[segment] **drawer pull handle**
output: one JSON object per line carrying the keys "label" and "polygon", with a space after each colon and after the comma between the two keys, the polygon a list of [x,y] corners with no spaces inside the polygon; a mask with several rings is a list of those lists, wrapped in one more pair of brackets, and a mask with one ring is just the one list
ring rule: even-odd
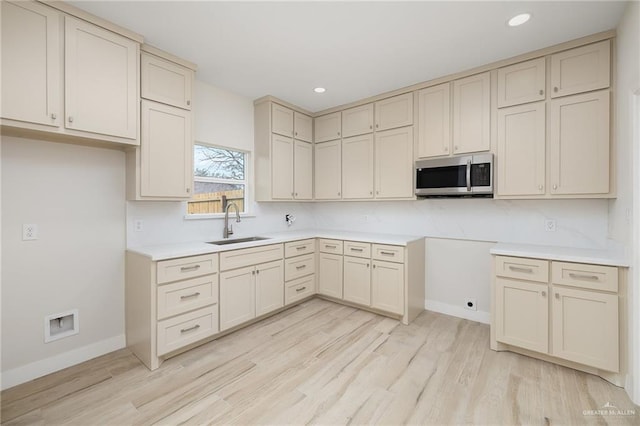
{"label": "drawer pull handle", "polygon": [[181,329],[180,333],[186,333],[192,331],[194,331],[200,328],[200,326],[201,325],[197,324],[193,326],[185,329]]}
{"label": "drawer pull handle", "polygon": [[357,248],[351,247],[350,250],[353,251],[359,252],[363,252],[363,248]]}
{"label": "drawer pull handle", "polygon": [[194,271],[198,270],[200,267],[200,265],[195,265],[187,267],[182,267],[180,268],[181,272],[185,272]]}
{"label": "drawer pull handle", "polygon": [[306,286],[296,289],[296,292],[300,292],[306,290]]}
{"label": "drawer pull handle", "polygon": [[570,277],[575,279],[590,280],[599,280],[599,277],[596,275],[588,275],[573,273],[569,273],[569,275]]}
{"label": "drawer pull handle", "polygon": [[300,270],[306,268],[307,265],[306,264],[302,264],[304,265],[296,266],[296,270]]}
{"label": "drawer pull handle", "polygon": [[380,251],[379,253],[382,255],[386,255],[395,256],[395,253],[394,252]]}
{"label": "drawer pull handle", "polygon": [[524,272],[529,273],[533,273],[533,269],[531,268],[521,267],[510,265],[509,264],[509,269],[513,271]]}
{"label": "drawer pull handle", "polygon": [[195,297],[198,297],[200,294],[200,292],[196,292],[194,293],[189,295],[185,295],[180,297],[181,300],[187,299]]}
{"label": "drawer pull handle", "polygon": [[326,243],[325,248],[337,248],[337,246],[335,245],[329,245],[327,244]]}
{"label": "drawer pull handle", "polygon": [[296,247],[296,250],[303,250],[307,248],[306,244],[305,246],[302,246]]}

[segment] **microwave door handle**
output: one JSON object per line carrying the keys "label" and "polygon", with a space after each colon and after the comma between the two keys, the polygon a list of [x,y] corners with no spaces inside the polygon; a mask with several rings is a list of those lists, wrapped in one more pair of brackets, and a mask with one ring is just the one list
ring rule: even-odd
{"label": "microwave door handle", "polygon": [[466,171],[466,176],[467,192],[471,192],[471,181],[470,183],[471,175],[471,159],[469,159],[467,160]]}

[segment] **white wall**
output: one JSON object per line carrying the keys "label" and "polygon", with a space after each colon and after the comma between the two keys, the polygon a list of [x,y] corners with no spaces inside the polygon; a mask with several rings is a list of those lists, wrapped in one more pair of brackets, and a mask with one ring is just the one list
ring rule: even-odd
{"label": "white wall", "polygon": [[[640,218],[640,46],[640,3],[630,2],[617,29],[617,62],[616,84],[616,127],[618,147],[618,161],[617,174],[619,182],[619,191],[618,198],[610,202],[610,221],[611,237],[627,247],[632,261],[629,277],[629,295],[628,299],[629,321],[629,342],[630,376],[626,387],[635,403],[640,405],[640,240],[639,236]],[[632,225],[635,229],[636,238],[634,243]]]}
{"label": "white wall", "polygon": [[[9,137],[2,137],[2,388],[7,387],[114,350],[124,346],[124,300],[125,192],[124,153],[119,151]],[[79,334],[49,343],[44,344],[44,316],[74,309],[79,309]],[[38,224],[39,240],[22,242],[22,225],[26,223]]]}

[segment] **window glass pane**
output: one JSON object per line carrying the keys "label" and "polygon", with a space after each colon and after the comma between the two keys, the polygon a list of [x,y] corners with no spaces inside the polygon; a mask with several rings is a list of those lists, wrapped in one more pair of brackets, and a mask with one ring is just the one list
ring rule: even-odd
{"label": "window glass pane", "polygon": [[239,184],[234,184],[194,181],[195,190],[192,199],[187,203],[188,207],[188,214],[200,214],[223,213],[222,206],[222,197],[224,194],[227,198],[227,202],[232,202],[236,204],[240,212],[245,212],[245,185]]}
{"label": "window glass pane", "polygon": [[194,145],[194,166],[195,176],[219,178],[224,179],[245,180],[245,153],[222,148],[208,146]]}

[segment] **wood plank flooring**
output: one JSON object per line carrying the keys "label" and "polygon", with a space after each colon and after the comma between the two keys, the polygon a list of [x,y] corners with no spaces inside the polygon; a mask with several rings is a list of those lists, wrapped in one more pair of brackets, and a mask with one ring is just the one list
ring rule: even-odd
{"label": "wood plank flooring", "polygon": [[[458,425],[462,424],[617,425],[640,425],[640,409],[631,402],[624,391],[598,377],[508,352],[495,352],[489,349],[489,326],[431,312],[424,312],[410,326],[402,326],[398,321],[319,299],[314,299],[237,332],[168,360],[156,371],[150,372],[126,348],[2,392],[1,422],[7,425],[44,425],[55,424],[84,425],[316,424],[325,425],[374,424],[389,425],[412,424]],[[593,413],[608,403],[617,407],[616,415]]]}

